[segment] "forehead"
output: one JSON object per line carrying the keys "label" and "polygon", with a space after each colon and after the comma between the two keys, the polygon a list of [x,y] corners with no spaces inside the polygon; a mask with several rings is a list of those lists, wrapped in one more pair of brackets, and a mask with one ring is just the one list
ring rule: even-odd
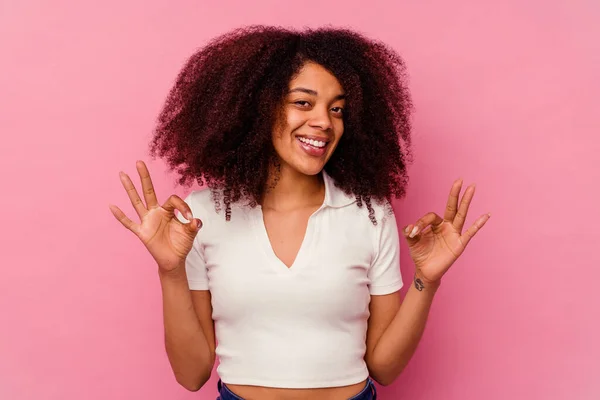
{"label": "forehead", "polygon": [[319,64],[312,62],[307,62],[299,71],[297,75],[292,78],[289,84],[289,89],[293,89],[296,87],[301,87],[314,90],[320,93],[337,95],[343,93],[343,89],[341,84],[337,78],[328,70]]}

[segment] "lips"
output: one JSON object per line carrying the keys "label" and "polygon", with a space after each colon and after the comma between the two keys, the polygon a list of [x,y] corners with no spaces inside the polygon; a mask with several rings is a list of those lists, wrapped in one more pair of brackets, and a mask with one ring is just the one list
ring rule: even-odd
{"label": "lips", "polygon": [[[324,147],[317,147],[307,143],[301,142],[300,137],[296,137],[296,141],[301,149],[307,154],[311,156],[318,157],[323,156],[326,152],[328,145],[328,140],[316,139],[312,139],[315,140],[322,141],[326,143]],[[308,139],[311,137],[301,136],[304,138]]]}

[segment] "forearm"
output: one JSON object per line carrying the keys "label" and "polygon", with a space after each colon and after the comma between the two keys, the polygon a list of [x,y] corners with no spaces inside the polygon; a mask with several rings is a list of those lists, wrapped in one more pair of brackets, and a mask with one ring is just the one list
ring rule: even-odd
{"label": "forearm", "polygon": [[424,331],[429,311],[439,284],[429,284],[419,280],[416,283],[414,279],[395,317],[379,339],[373,351],[370,373],[375,380],[384,385],[389,384],[395,380],[408,363],[415,351]]}
{"label": "forearm", "polygon": [[208,342],[203,332],[193,304],[184,267],[183,266],[174,273],[159,273],[163,299],[163,313],[165,336],[165,346],[169,361],[178,382],[188,390],[198,390],[209,379],[214,362]]}

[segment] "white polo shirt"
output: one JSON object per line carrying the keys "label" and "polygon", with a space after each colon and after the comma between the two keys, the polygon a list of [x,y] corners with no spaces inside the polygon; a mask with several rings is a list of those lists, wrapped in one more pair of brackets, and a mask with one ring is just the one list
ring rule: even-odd
{"label": "white polo shirt", "polygon": [[[389,205],[372,202],[378,225],[373,225],[364,206],[360,208],[356,205],[356,199],[335,186],[332,178],[324,172],[325,196],[323,204],[309,219],[305,237],[292,267],[288,268],[274,253],[266,231],[260,205],[253,209],[242,205],[232,205],[231,221],[225,221],[224,211],[217,214],[211,192],[206,189],[192,192],[185,200],[196,217],[204,221],[186,261],[186,268],[190,290],[210,290],[217,343],[216,354],[220,362],[217,371],[224,383],[286,388],[314,388],[350,385],[360,382],[369,376],[364,359],[370,296],[388,294],[399,290],[403,284],[399,266],[399,238],[395,217]],[[179,215],[180,221],[188,221]]]}

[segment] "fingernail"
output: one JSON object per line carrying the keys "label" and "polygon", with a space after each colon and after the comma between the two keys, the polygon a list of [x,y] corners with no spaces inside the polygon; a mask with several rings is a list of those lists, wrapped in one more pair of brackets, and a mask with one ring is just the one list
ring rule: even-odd
{"label": "fingernail", "polygon": [[410,226],[406,226],[405,230],[404,228],[404,233],[406,233],[406,235],[409,231]]}
{"label": "fingernail", "polygon": [[202,223],[200,219],[196,219],[197,223],[197,227],[198,231],[202,226]]}
{"label": "fingernail", "polygon": [[417,234],[418,230],[418,226],[415,226],[409,236],[411,238],[412,238]]}

